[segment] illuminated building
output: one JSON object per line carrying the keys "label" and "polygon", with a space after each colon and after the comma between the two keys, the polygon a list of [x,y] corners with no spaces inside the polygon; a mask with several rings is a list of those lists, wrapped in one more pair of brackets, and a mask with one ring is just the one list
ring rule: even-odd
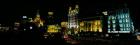
{"label": "illuminated building", "polygon": [[67,26],[68,22],[61,22],[61,27],[66,27],[67,28],[68,24]]}
{"label": "illuminated building", "polygon": [[19,22],[15,22],[14,25],[14,30],[19,30],[20,24]]}
{"label": "illuminated building", "polygon": [[62,23],[61,21],[61,31],[63,34],[67,34],[67,30],[68,22],[63,21]]}
{"label": "illuminated building", "polygon": [[101,13],[105,14],[103,15],[108,15],[107,11],[105,11]]}
{"label": "illuminated building", "polygon": [[85,30],[85,22],[83,21],[81,22],[80,23],[80,31]]}
{"label": "illuminated building", "polygon": [[44,26],[44,22],[45,21],[41,20],[39,12],[39,9],[37,13],[37,14],[33,21],[38,27]]}
{"label": "illuminated building", "polygon": [[96,31],[102,32],[102,27],[101,20],[95,20],[94,22],[93,20],[91,27],[92,25],[91,30],[91,31],[98,32]]}
{"label": "illuminated building", "polygon": [[102,32],[102,25],[101,20],[92,20],[90,21],[84,21],[80,22],[80,31],[85,31],[98,32]]}
{"label": "illuminated building", "polygon": [[68,28],[73,28],[71,27],[75,28],[78,28],[78,22],[77,15],[79,11],[78,5],[76,5],[75,9],[72,10],[72,7],[69,7],[68,20]]}
{"label": "illuminated building", "polygon": [[29,18],[29,22],[33,22],[33,19],[31,18]]}
{"label": "illuminated building", "polygon": [[125,9],[119,9],[115,11],[113,12],[115,13],[110,14],[108,17],[108,33],[129,33],[134,31],[134,28],[133,23],[130,16],[129,9],[127,8],[123,8]]}
{"label": "illuminated building", "polygon": [[5,26],[1,24],[0,25],[0,32],[6,32],[10,30],[10,27]]}
{"label": "illuminated building", "polygon": [[48,18],[48,22],[47,25],[48,23],[47,28],[47,32],[51,33],[55,33],[60,32],[60,26],[59,25],[55,23],[53,16],[53,12],[48,12],[48,16],[49,14]]}
{"label": "illuminated building", "polygon": [[79,6],[77,5],[76,4],[75,9],[72,9],[72,7],[69,7],[68,18],[68,27],[70,30],[69,29],[69,34],[70,34],[76,30],[73,30],[79,27],[78,20],[77,16],[79,12]]}
{"label": "illuminated building", "polygon": [[58,32],[58,27],[55,25],[48,25],[48,31],[47,32],[53,33]]}
{"label": "illuminated building", "polygon": [[22,22],[20,22],[24,24],[28,22],[28,18],[27,20],[28,16],[22,16],[21,18]]}

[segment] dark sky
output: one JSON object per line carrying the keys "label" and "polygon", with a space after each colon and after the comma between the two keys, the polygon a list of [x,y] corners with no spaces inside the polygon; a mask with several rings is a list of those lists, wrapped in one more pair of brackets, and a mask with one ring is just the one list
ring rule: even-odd
{"label": "dark sky", "polygon": [[[2,22],[8,22],[4,20],[9,20],[10,23],[10,20],[13,20],[17,18],[18,16],[23,15],[33,16],[36,15],[36,10],[39,9],[40,11],[40,16],[41,14],[44,18],[45,17],[47,16],[47,12],[49,11],[53,11],[56,16],[61,18],[63,18],[61,17],[66,18],[68,9],[69,6],[72,5],[74,6],[74,4],[79,4],[80,8],[80,12],[79,16],[81,16],[78,18],[89,17],[93,17],[99,15],[101,15],[100,12],[106,9],[110,9],[115,7],[115,8],[123,4],[123,3],[127,3],[132,12],[131,16],[132,15],[136,18],[134,18],[138,24],[139,22],[139,14],[140,10],[139,12],[139,7],[137,6],[139,2],[138,1],[126,0],[20,0],[16,1],[18,0],[12,1],[14,0],[10,1],[4,0],[6,1],[0,1],[0,2],[4,2],[5,3],[1,3],[1,11],[2,11],[1,13],[0,20],[2,20]],[[99,12],[99,14],[96,13]]]}
{"label": "dark sky", "polygon": [[83,15],[86,15],[91,16],[91,13],[93,17],[95,14],[96,16],[96,12],[99,11],[100,11],[100,9],[104,10],[106,8],[117,7],[117,5],[123,3],[121,2],[125,2],[120,0],[115,1],[111,1],[97,0],[92,1],[90,0],[61,0],[63,1],[57,0],[38,0],[30,1],[20,0],[22,1],[17,1],[16,8],[16,15],[35,15],[36,10],[39,9],[40,9],[40,14],[43,15],[47,15],[47,13],[49,10],[50,8],[50,10],[55,12],[55,15],[58,15],[56,16],[61,15],[67,15],[68,7],[68,6],[73,5],[74,7],[74,4],[79,4],[80,6],[80,16],[82,17],[86,17]]}

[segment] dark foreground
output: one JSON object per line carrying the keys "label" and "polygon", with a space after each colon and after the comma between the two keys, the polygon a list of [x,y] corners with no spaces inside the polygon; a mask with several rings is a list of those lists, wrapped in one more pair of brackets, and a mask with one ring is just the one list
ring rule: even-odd
{"label": "dark foreground", "polygon": [[[27,33],[28,32],[19,34],[13,33],[2,33],[1,31],[0,36],[0,41],[1,39],[0,44],[6,45],[4,44],[13,44],[11,45],[15,44],[22,45],[22,44],[27,45],[140,45],[140,42],[136,40],[75,40],[77,41],[73,40],[69,41],[69,43],[67,43],[68,42],[64,40],[60,35],[55,37],[51,37],[48,39],[39,38],[42,37],[36,34],[35,36],[35,34]],[[77,43],[70,43],[71,42],[79,42]]]}

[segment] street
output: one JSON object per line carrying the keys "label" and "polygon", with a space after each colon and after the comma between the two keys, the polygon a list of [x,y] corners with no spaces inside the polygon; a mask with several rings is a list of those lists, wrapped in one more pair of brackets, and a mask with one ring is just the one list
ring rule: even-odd
{"label": "street", "polygon": [[82,39],[78,39],[80,40],[70,38],[67,40],[64,39],[60,36],[55,36],[48,39],[42,39],[38,37],[40,36],[35,35],[37,36],[34,36],[30,33],[25,32],[27,33],[23,32],[25,33],[22,34],[4,33],[1,32],[0,35],[0,40],[7,43],[8,45],[8,41],[10,44],[12,41],[12,44],[18,44],[16,43],[25,44],[29,44],[36,45],[34,44],[47,45],[47,44],[50,45],[48,44],[53,45],[57,44],[60,45],[58,44],[63,45],[63,44],[66,45],[135,45],[140,44],[139,41],[135,40],[113,40],[101,39],[97,38],[96,40],[91,38],[85,37]]}

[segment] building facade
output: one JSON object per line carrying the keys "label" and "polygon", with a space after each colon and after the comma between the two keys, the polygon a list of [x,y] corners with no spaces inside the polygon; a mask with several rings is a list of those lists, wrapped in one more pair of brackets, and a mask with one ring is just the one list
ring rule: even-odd
{"label": "building facade", "polygon": [[84,31],[97,32],[102,32],[103,31],[102,28],[102,20],[92,20],[88,21],[84,21],[80,22],[80,31]]}
{"label": "building facade", "polygon": [[129,14],[129,9],[127,8],[122,8],[124,9],[119,9],[112,12],[108,15],[108,20],[107,18],[108,22],[107,20],[108,24],[108,33],[127,33],[134,32],[134,28],[133,21],[131,19],[130,12]]}
{"label": "building facade", "polygon": [[70,34],[74,33],[77,29],[78,30],[79,25],[78,22],[78,17],[77,16],[79,12],[79,6],[77,5],[75,5],[75,9],[72,9],[72,7],[69,7],[68,18],[68,30],[69,28],[68,33]]}

